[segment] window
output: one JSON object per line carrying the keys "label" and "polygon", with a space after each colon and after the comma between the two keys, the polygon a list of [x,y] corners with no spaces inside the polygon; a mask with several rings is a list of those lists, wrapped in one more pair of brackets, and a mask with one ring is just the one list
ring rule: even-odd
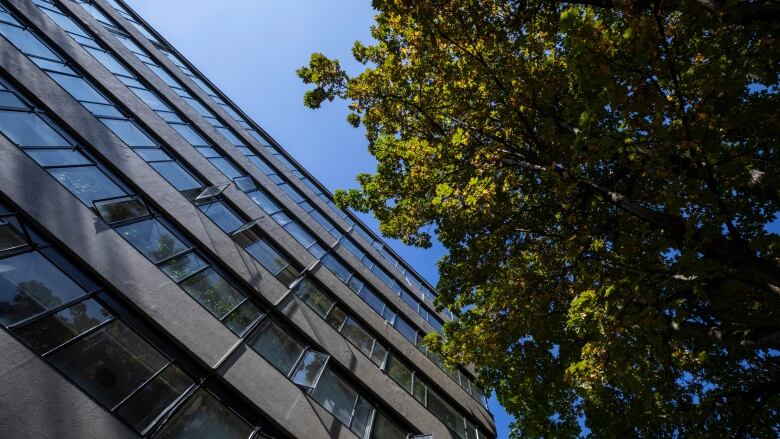
{"label": "window", "polygon": [[56,166],[88,165],[92,163],[80,152],[70,149],[31,149],[26,150],[27,154],[43,167]]}
{"label": "window", "polygon": [[0,111],[0,131],[14,143],[24,148],[30,148],[41,147],[45,148],[56,147],[71,147],[73,146],[38,115],[31,113],[12,111]]}
{"label": "window", "polygon": [[360,290],[359,296],[378,314],[383,315],[386,306],[383,300],[378,297],[375,293],[368,288],[364,288]]}
{"label": "window", "polygon": [[109,407],[115,406],[167,364],[167,360],[147,343],[120,321],[115,321],[58,351],[49,357],[57,368],[77,383],[101,403]]}
{"label": "window", "polygon": [[409,392],[412,387],[412,372],[410,368],[400,361],[392,354],[388,356],[387,362],[386,371],[389,376],[399,384],[403,388]]}
{"label": "window", "polygon": [[215,202],[198,206],[198,208],[226,233],[230,233],[238,229],[242,224],[242,222],[235,213],[221,202]]}
{"label": "window", "polygon": [[31,348],[40,354],[44,354],[83,333],[103,323],[111,317],[110,313],[94,300],[85,300],[47,317],[40,319],[14,330]]}
{"label": "window", "polygon": [[365,329],[350,317],[345,320],[343,327],[342,325],[341,333],[357,347],[368,356],[371,355],[374,339]]}
{"label": "window", "polygon": [[110,129],[126,144],[131,147],[154,147],[158,145],[151,139],[132,122],[127,120],[107,119],[101,119],[102,122]]}
{"label": "window", "polygon": [[131,399],[118,408],[117,413],[130,423],[138,431],[142,431],[152,423],[163,412],[195,383],[175,365],[169,365],[157,376],[134,394]]}
{"label": "window", "polygon": [[232,180],[236,178],[241,177],[243,174],[236,169],[229,161],[221,157],[218,157],[209,159],[209,160],[221,173],[227,177]]}
{"label": "window", "polygon": [[464,423],[465,419],[458,413],[454,410],[452,406],[448,403],[436,392],[429,388],[428,389],[428,407],[430,411],[446,425],[458,434],[462,438],[466,437],[465,427]]}
{"label": "window", "polygon": [[168,162],[155,162],[150,165],[156,170],[171,184],[179,191],[183,191],[202,187],[202,185],[179,164],[175,162],[172,161]]}
{"label": "window", "polygon": [[312,393],[312,397],[344,424],[348,426],[350,425],[353,409],[357,401],[358,395],[356,391],[328,368],[323,373],[317,387]]}
{"label": "window", "polygon": [[244,298],[237,290],[212,268],[209,268],[195,274],[181,282],[182,288],[186,291],[196,300],[207,309],[220,319],[226,317]]}
{"label": "window", "polygon": [[84,290],[67,277],[47,259],[37,252],[30,252],[0,260],[0,323],[7,325],[13,324],[29,317],[59,306],[86,294]]}
{"label": "window", "polygon": [[118,75],[129,76],[133,75],[123,67],[119,62],[119,61],[110,54],[105,51],[96,48],[88,47],[86,49],[105,67],[112,73]]}
{"label": "window", "polygon": [[108,224],[114,224],[144,217],[150,215],[148,208],[140,197],[136,196],[125,196],[117,198],[109,199],[92,203],[100,215]]}
{"label": "window", "polygon": [[388,419],[385,415],[377,411],[374,421],[371,434],[371,439],[407,439],[407,432],[403,430]]}
{"label": "window", "polygon": [[[169,112],[171,111],[170,107],[161,101],[158,96],[145,88],[138,88],[134,87],[130,89],[153,110],[156,111],[165,111]],[[176,128],[177,124],[172,126]]]}
{"label": "window", "polygon": [[280,210],[279,206],[270,199],[267,195],[260,191],[255,191],[248,194],[251,199],[268,214],[274,214]]}
{"label": "window", "polygon": [[176,254],[180,253],[189,247],[185,244],[174,235],[161,223],[155,219],[151,219],[116,228],[121,234],[137,249],[155,263],[159,262]]}
{"label": "window", "polygon": [[209,145],[207,141],[190,127],[191,126],[180,124],[171,124],[172,127],[186,140],[193,146],[207,146]]}
{"label": "window", "polygon": [[161,439],[204,438],[237,439],[246,439],[252,434],[253,428],[223,405],[207,391],[199,390],[172,417],[155,437]]}
{"label": "window", "polygon": [[95,166],[79,166],[81,167],[49,168],[48,171],[59,181],[83,202],[89,205],[95,200],[118,197],[125,195],[125,191],[120,188],[101,171]]}
{"label": "window", "polygon": [[271,320],[267,319],[259,327],[247,343],[255,350],[275,367],[285,375],[289,375],[306,347],[299,342]]}
{"label": "window", "polygon": [[417,341],[417,332],[405,319],[398,317],[395,322],[394,326],[407,340],[416,345]]}
{"label": "window", "polygon": [[316,312],[322,317],[324,318],[334,303],[332,299],[320,290],[315,284],[305,278],[304,280],[300,282],[295,293],[299,298],[305,302]]}
{"label": "window", "polygon": [[0,219],[0,252],[17,249],[25,246],[28,244],[27,240],[23,234],[15,224],[9,223],[7,219]]}
{"label": "window", "polygon": [[49,59],[58,60],[59,58],[50,50],[36,37],[26,30],[4,23],[0,23],[0,33],[21,51],[28,55],[36,56]]}
{"label": "window", "polygon": [[178,282],[192,274],[206,267],[208,264],[194,252],[189,252],[184,255],[171,259],[160,267],[163,272],[165,273],[175,281]]}
{"label": "window", "polygon": [[310,388],[316,388],[327,363],[329,359],[329,355],[319,352],[308,350],[299,363],[291,378],[294,383]]}
{"label": "window", "polygon": [[322,263],[332,272],[340,279],[344,282],[348,281],[351,275],[351,271],[339,261],[335,259],[332,255],[329,254],[322,258]]}
{"label": "window", "polygon": [[53,72],[49,72],[49,76],[59,84],[78,101],[82,101],[106,104],[110,104],[99,92],[82,78]]}
{"label": "window", "polygon": [[252,255],[267,269],[273,274],[275,275],[284,269],[288,264],[286,260],[274,249],[265,241],[261,239],[261,240],[255,242],[246,247],[246,250]]}

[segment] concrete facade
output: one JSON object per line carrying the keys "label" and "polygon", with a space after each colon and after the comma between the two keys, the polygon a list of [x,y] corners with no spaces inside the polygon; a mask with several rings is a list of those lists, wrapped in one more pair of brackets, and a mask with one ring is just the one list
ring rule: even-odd
{"label": "concrete facade", "polygon": [[[160,50],[182,57],[148,26],[143,34],[128,18],[147,26],[120,1],[0,0],[7,13],[0,18],[0,85],[35,108],[7,107],[0,98],[0,202],[8,212],[0,223],[18,221],[43,238],[45,246],[31,238],[24,247],[0,248],[0,373],[0,437],[102,437],[165,437],[169,429],[186,424],[183,415],[205,391],[251,430],[252,437],[361,438],[392,439],[391,433],[380,433],[379,418],[387,419],[402,434],[432,434],[437,438],[495,438],[495,425],[482,395],[474,388],[474,368],[446,371],[403,333],[399,321],[414,329],[418,337],[437,329],[431,321],[447,321],[404,276],[418,276],[408,265],[401,269],[373,245],[356,230],[364,225],[336,211],[314,189],[325,189],[295,161],[296,173],[277,159],[280,154],[291,160],[276,142],[185,60],[191,77]],[[44,323],[79,304],[64,303],[14,322],[2,312],[19,304],[9,289],[21,274],[11,261],[49,248],[63,256],[49,257],[68,277],[88,276],[100,289],[78,300],[96,300],[188,374],[193,384],[139,427],[126,409],[136,398],[147,397],[163,368],[113,406],[108,406],[89,382],[78,381],[79,371],[63,366],[63,353],[115,323],[111,322],[83,331],[51,351],[36,353],[25,328]],[[282,282],[270,264],[252,253],[230,232],[226,232],[192,197],[174,187],[169,177],[159,172],[73,93],[55,82],[56,67],[46,67],[29,42],[34,37],[57,55],[81,82],[92,85],[115,109],[146,133],[204,187],[228,185],[218,197],[206,200],[226,206],[243,222],[258,220],[253,227],[298,274],[292,283]],[[103,174],[149,206],[151,216],[110,225],[92,204],[81,202],[72,184],[52,176],[77,164],[43,164],[30,146],[14,140],[13,126],[2,115],[39,115],[75,141]],[[152,261],[122,230],[156,218],[182,240],[263,314],[237,334],[192,292],[187,283],[161,270],[166,262]],[[58,10],[210,144],[216,153],[284,210],[284,214],[308,234],[304,239],[266,209],[180,134],[120,78],[73,37],[75,31],[44,9]],[[116,38],[116,34],[130,39],[201,105],[254,154],[271,165],[277,176],[265,173],[144,61]],[[271,356],[286,347],[261,337],[267,321],[276,322],[304,347],[291,372],[282,371]],[[316,385],[295,383],[308,354],[320,352],[330,357]],[[302,282],[313,282],[334,304],[324,316],[300,296]],[[349,283],[328,267],[326,258],[304,245],[309,238],[353,273]],[[382,316],[354,286],[357,278],[380,298],[393,317]],[[389,369],[390,357],[407,365],[414,375],[414,387],[405,389],[403,374]],[[338,309],[361,327],[360,338],[350,337],[345,324],[333,324]],[[414,309],[382,278],[386,276],[418,299]],[[338,239],[310,213],[312,208],[345,237]],[[346,239],[379,269],[372,269],[344,245]],[[201,408],[201,420],[186,425],[209,424],[214,413]],[[192,75],[215,90],[224,106],[194,81]],[[306,201],[296,201],[280,185],[287,184]],[[379,360],[373,356],[381,345],[391,353]],[[373,355],[358,344],[368,336]],[[93,7],[116,27],[97,20]],[[210,437],[232,437],[212,429]],[[353,409],[341,408],[354,395]],[[316,187],[304,184],[302,174]]]}

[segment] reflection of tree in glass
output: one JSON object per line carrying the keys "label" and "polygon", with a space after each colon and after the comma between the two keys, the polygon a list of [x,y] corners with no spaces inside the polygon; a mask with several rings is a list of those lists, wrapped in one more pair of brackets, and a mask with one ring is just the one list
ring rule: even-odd
{"label": "reflection of tree in glass", "polygon": [[148,211],[142,203],[134,199],[131,199],[114,203],[102,207],[103,215],[106,220],[110,222],[117,222],[139,217],[148,214]]}
{"label": "reflection of tree in glass", "polygon": [[222,318],[241,301],[243,297],[223,278],[211,269],[209,269],[185,280],[181,285],[188,292],[205,307],[218,317]]}
{"label": "reflection of tree in glass", "polygon": [[110,317],[110,313],[93,301],[87,300],[76,304],[49,317],[26,325],[14,331],[34,349],[39,352],[45,352],[67,341],[77,335],[95,326]]}
{"label": "reflection of tree in glass", "polygon": [[201,389],[196,394],[189,399],[184,407],[177,412],[156,437],[167,439],[175,439],[193,437],[205,437],[225,439],[245,439],[251,432],[248,426]]}
{"label": "reflection of tree in glass", "polygon": [[57,306],[61,303],[61,299],[55,296],[51,290],[41,282],[34,280],[17,283],[15,293],[9,298],[0,302],[0,320],[6,324],[11,324],[30,316],[37,314],[49,308]]}
{"label": "reflection of tree in glass", "polygon": [[177,242],[169,235],[162,235],[157,241],[157,248],[150,251],[150,254],[155,261],[161,260],[174,254],[175,249]]}
{"label": "reflection of tree in glass", "polygon": [[330,308],[333,302],[330,298],[323,293],[312,283],[304,280],[300,285],[296,294],[317,312],[324,317],[327,312]]}

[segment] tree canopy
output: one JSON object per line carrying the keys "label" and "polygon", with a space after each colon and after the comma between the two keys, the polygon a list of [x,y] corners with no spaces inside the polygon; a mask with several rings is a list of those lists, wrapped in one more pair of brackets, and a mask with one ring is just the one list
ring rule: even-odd
{"label": "tree canopy", "polygon": [[516,417],[515,437],[571,437],[582,435],[581,419],[593,437],[777,437],[780,433],[780,238],[767,230],[780,206],[778,157],[780,57],[780,5],[773,1],[701,0],[597,0],[576,2],[525,0],[373,0],[376,13],[371,44],[355,43],[352,54],[366,69],[350,77],[337,61],[317,53],[297,74],[310,86],[304,104],[315,109],[325,101],[346,100],[350,108],[349,123],[366,129],[370,152],[378,161],[376,173],[357,176],[361,188],[336,192],[339,204],[372,213],[380,220],[382,233],[413,245],[428,246],[434,233],[449,252],[441,261],[438,305],[453,310],[458,318],[445,326],[446,340],[428,340],[452,362],[474,363],[507,411]]}

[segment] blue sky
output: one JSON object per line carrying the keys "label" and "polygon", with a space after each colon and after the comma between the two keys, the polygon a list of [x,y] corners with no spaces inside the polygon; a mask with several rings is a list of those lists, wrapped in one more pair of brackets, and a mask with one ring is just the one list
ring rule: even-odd
{"label": "blue sky", "polygon": [[[137,11],[202,72],[257,122],[318,179],[330,189],[354,187],[357,173],[373,171],[375,162],[368,152],[363,130],[350,127],[345,121],[347,107],[342,103],[333,103],[315,111],[304,108],[301,99],[306,88],[295,74],[295,70],[306,63],[311,52],[320,52],[339,59],[350,73],[359,72],[362,67],[353,61],[350,50],[355,39],[370,42],[370,29],[374,13],[368,0],[315,1],[311,0],[222,0],[218,2],[203,0],[128,0],[129,4]],[[397,242],[389,242],[416,270],[434,284],[439,279],[435,262],[445,253],[440,244],[426,250],[407,247]],[[499,439],[508,437],[509,417],[493,397],[490,406],[496,418]],[[364,220],[376,230],[376,221],[363,215]]]}

